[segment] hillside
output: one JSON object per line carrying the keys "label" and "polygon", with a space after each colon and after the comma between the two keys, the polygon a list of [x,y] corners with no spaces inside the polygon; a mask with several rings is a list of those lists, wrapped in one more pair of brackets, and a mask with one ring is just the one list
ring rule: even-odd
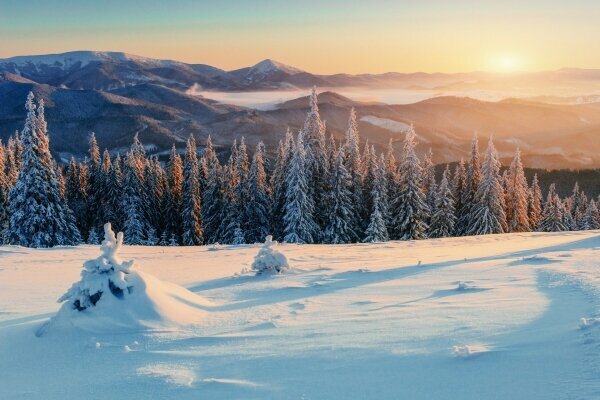
{"label": "hillside", "polygon": [[[51,400],[69,398],[296,399],[300,398],[391,399],[463,399],[502,398],[547,399],[596,398],[599,389],[596,374],[600,365],[599,284],[597,265],[600,231],[548,233],[531,233],[374,244],[334,245],[279,245],[277,249],[287,255],[292,271],[282,275],[258,276],[245,272],[258,250],[257,246],[176,247],[123,247],[123,260],[135,259],[135,266],[162,281],[144,279],[143,291],[131,296],[152,296],[151,307],[163,315],[176,315],[192,324],[163,326],[98,325],[91,312],[75,325],[65,325],[36,338],[35,332],[60,309],[55,300],[77,280],[83,260],[97,258],[98,246],[40,250],[11,247],[0,248],[0,386],[0,397]],[[117,298],[108,320],[119,321],[140,315],[120,308]],[[200,319],[190,319],[189,309],[194,307]],[[148,304],[135,302],[135,311]],[[188,291],[166,282],[185,286]],[[154,313],[143,318],[157,319]]]}

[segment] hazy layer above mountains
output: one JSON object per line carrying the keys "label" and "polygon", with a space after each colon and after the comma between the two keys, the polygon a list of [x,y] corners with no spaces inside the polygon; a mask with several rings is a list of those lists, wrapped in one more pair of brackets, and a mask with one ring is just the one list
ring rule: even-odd
{"label": "hazy layer above mountains", "polygon": [[519,145],[528,166],[548,168],[588,168],[600,166],[600,144],[596,138],[600,132],[600,70],[566,69],[548,72],[509,74],[476,73],[455,74],[393,73],[374,75],[316,75],[270,60],[265,60],[251,67],[228,71],[205,65],[151,59],[122,53],[88,52],[74,52],[55,55],[17,57],[0,61],[0,137],[5,139],[23,124],[25,96],[30,89],[46,100],[48,121],[54,152],[65,158],[83,155],[87,148],[87,137],[95,131],[102,146],[116,151],[127,147],[135,133],[139,133],[143,141],[157,152],[166,151],[174,142],[181,143],[191,132],[203,142],[210,132],[217,144],[227,148],[233,139],[244,135],[251,145],[263,140],[272,150],[288,127],[296,130],[301,127],[308,107],[307,90],[314,85],[329,91],[320,95],[322,117],[327,121],[328,130],[339,139],[343,137],[350,107],[357,108],[362,136],[381,150],[391,138],[398,150],[407,124],[414,124],[418,133],[422,153],[431,147],[438,163],[455,161],[467,155],[468,144],[474,132],[478,132],[482,140],[493,134],[501,153],[507,158]]}

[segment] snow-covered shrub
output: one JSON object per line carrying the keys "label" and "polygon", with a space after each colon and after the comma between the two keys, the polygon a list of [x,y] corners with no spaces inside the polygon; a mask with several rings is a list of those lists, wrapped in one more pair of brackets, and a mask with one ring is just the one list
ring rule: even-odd
{"label": "snow-covered shrub", "polygon": [[97,259],[89,260],[84,263],[80,281],[75,283],[58,301],[60,302],[67,301],[71,304],[72,308],[81,311],[94,306],[105,295],[112,295],[118,298],[122,298],[132,290],[132,285],[128,280],[134,261],[121,261],[117,255],[123,243],[123,233],[119,232],[116,237],[111,228],[111,223],[104,224],[105,236],[100,248],[102,253]]}
{"label": "snow-covered shrub", "polygon": [[272,240],[272,236],[268,235],[263,246],[259,251],[254,260],[252,266],[252,270],[256,271],[258,274],[265,273],[280,273],[288,269],[289,269],[287,258],[280,252],[272,247],[278,243]]}

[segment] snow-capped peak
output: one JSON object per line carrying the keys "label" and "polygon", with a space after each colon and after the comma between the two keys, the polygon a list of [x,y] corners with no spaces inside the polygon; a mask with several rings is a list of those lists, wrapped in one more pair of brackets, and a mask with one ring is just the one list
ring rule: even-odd
{"label": "snow-capped peak", "polygon": [[250,73],[259,74],[266,74],[279,71],[284,72],[290,74],[295,74],[299,73],[303,71],[294,67],[286,65],[277,61],[270,59],[266,59],[250,67]]}
{"label": "snow-capped peak", "polygon": [[79,63],[81,68],[87,65],[91,62],[130,61],[134,61],[140,63],[151,64],[174,63],[173,61],[166,61],[153,59],[121,52],[84,51],[72,51],[63,53],[55,54],[20,56],[13,57],[4,59],[0,59],[0,64],[13,64],[20,66],[32,65],[37,66],[46,65],[66,69]]}

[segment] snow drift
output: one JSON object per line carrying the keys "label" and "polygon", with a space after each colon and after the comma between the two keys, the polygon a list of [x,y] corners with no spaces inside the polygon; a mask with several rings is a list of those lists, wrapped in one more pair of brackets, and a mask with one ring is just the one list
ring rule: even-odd
{"label": "snow drift", "polygon": [[64,303],[55,317],[39,330],[37,335],[42,335],[52,329],[61,329],[73,327],[95,332],[122,330],[138,330],[164,328],[197,324],[201,322],[210,303],[201,297],[177,285],[161,281],[153,276],[134,269],[134,260],[122,261],[117,255],[123,243],[123,232],[119,233],[116,238],[109,222],[104,226],[105,236],[101,246],[102,254],[97,259],[89,260],[84,263],[80,281],[76,282],[58,301]]}

